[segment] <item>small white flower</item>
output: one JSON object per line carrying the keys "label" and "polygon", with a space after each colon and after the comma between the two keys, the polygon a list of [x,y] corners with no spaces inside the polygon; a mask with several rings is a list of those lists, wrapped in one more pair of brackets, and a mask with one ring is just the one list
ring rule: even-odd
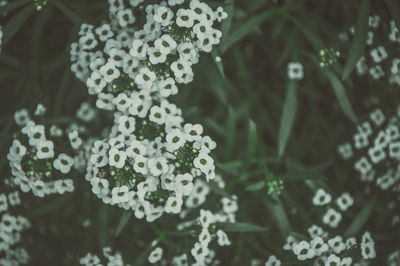
{"label": "small white flower", "polygon": [[332,208],[330,208],[325,214],[322,219],[323,223],[328,225],[332,228],[336,228],[340,222],[342,218],[342,215],[338,212]]}
{"label": "small white flower", "polygon": [[166,203],[164,209],[166,213],[174,213],[176,214],[180,212],[181,210],[182,205],[183,201],[181,196],[179,195],[175,196],[172,196],[168,198]]}
{"label": "small white flower", "polygon": [[38,159],[42,159],[53,158],[54,156],[54,143],[48,139],[37,144],[37,151],[36,156],[37,154]]}
{"label": "small white flower", "polygon": [[322,206],[327,204],[330,203],[332,198],[330,194],[327,193],[324,189],[320,188],[319,188],[316,193],[313,199],[313,205],[318,206]]}
{"label": "small white flower", "polygon": [[61,155],[60,153],[55,161],[54,159],[53,166],[62,173],[65,174],[69,172],[70,171],[73,164],[73,158],[63,153],[61,153]]}
{"label": "small white flower", "polygon": [[193,26],[194,22],[193,17],[195,17],[195,13],[192,10],[188,9],[182,9],[182,8],[178,10],[176,14],[177,18],[176,19],[176,23],[179,27],[183,27],[190,28]]}
{"label": "small white flower", "polygon": [[347,209],[353,205],[354,201],[350,194],[346,192],[347,193],[343,193],[336,201],[337,204],[342,211],[346,211]]}
{"label": "small white flower", "polygon": [[135,118],[130,116],[124,115],[123,115],[118,118],[118,129],[121,134],[125,135],[129,135],[135,131]]}
{"label": "small white flower", "polygon": [[110,83],[112,81],[120,76],[120,72],[116,66],[115,62],[113,60],[109,60],[105,65],[100,68],[100,72],[102,75],[105,81]]}
{"label": "small white flower", "polygon": [[152,264],[156,263],[161,260],[163,253],[163,249],[159,247],[156,248],[149,254],[148,261]]}
{"label": "small white flower", "polygon": [[216,233],[218,238],[218,245],[222,246],[226,246],[231,245],[231,243],[229,239],[228,238],[227,234],[223,231],[219,229]]}
{"label": "small white flower", "polygon": [[294,245],[293,250],[294,254],[296,255],[299,260],[304,261],[304,260],[313,258],[315,256],[315,252],[314,251],[310,246],[310,244],[306,241],[302,241],[297,244]]}
{"label": "small white flower", "polygon": [[168,172],[169,169],[166,158],[160,157],[158,158],[152,158],[148,160],[148,166],[150,171],[152,175],[157,176],[159,176]]}
{"label": "small white flower", "polygon": [[193,176],[188,173],[184,173],[186,174],[180,174],[176,175],[175,182],[175,189],[177,193],[187,196],[188,195],[192,192],[193,188]]}
{"label": "small white flower", "polygon": [[303,72],[303,65],[299,62],[290,62],[288,65],[288,70],[287,74],[289,79],[294,80],[302,80],[304,75]]}
{"label": "small white flower", "polygon": [[112,147],[109,151],[109,164],[110,166],[114,166],[118,168],[122,168],[125,164],[125,161],[127,157],[126,153],[123,151],[121,151],[116,148]]}
{"label": "small white flower", "polygon": [[111,192],[112,196],[112,200],[113,204],[117,204],[122,203],[129,201],[129,187],[124,185],[120,187],[114,187]]}

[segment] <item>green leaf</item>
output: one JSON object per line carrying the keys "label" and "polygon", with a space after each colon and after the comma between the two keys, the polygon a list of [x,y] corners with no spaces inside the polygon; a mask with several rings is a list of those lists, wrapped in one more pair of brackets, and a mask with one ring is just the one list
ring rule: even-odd
{"label": "green leaf", "polygon": [[209,186],[211,190],[212,191],[216,194],[220,195],[224,197],[230,198],[231,196],[225,189],[220,187],[215,181],[211,180],[208,183]]}
{"label": "green leaf", "polygon": [[249,119],[248,134],[247,153],[247,157],[248,161],[251,161],[254,157],[256,155],[257,147],[257,127],[255,123],[252,119]]}
{"label": "green leaf", "polygon": [[235,129],[236,125],[237,115],[232,106],[229,106],[228,110],[228,114],[226,134],[226,151],[227,155],[231,155],[235,143],[236,135],[236,131]]}
{"label": "green leaf", "polygon": [[13,0],[13,1],[9,3],[3,7],[1,9],[0,13],[3,17],[4,16],[9,12],[14,10],[26,4],[34,2],[31,0]]}
{"label": "green leaf", "polygon": [[366,46],[367,34],[368,30],[369,8],[369,0],[363,0],[359,9],[355,30],[354,38],[344,69],[342,79],[346,79],[350,74],[363,54]]}
{"label": "green leaf", "polygon": [[276,204],[269,202],[265,197],[264,199],[264,203],[265,205],[269,210],[272,216],[275,220],[282,234],[285,238],[290,234],[291,230],[291,226],[285,209],[279,197],[273,196],[275,197],[272,197],[276,203]]}
{"label": "green leaf", "polygon": [[133,264],[133,266],[140,266],[145,264],[147,260],[149,253],[155,248],[154,246],[150,244],[147,248],[142,251],[136,259]]}
{"label": "green leaf", "polygon": [[358,214],[355,218],[353,222],[344,233],[344,238],[348,238],[353,236],[357,234],[362,228],[368,220],[368,219],[372,213],[373,209],[374,208],[376,203],[376,199],[372,198],[365,204],[363,208]]}
{"label": "green leaf", "polygon": [[40,216],[56,210],[65,204],[72,198],[72,194],[70,193],[63,195],[60,196],[56,199],[47,204],[40,207],[34,210],[30,213],[27,216],[31,218]]}
{"label": "green leaf", "polygon": [[216,165],[219,169],[226,172],[230,174],[237,174],[239,170],[239,169],[243,164],[242,162],[238,160],[239,161],[234,161],[222,163],[218,163],[217,161]]}
{"label": "green leaf", "polygon": [[8,42],[21,27],[31,16],[35,11],[33,4],[30,4],[24,8],[14,15],[4,27],[3,31],[2,48]]}
{"label": "green leaf", "polygon": [[58,0],[51,0],[50,2],[61,12],[72,22],[79,25],[85,22],[84,19],[71,8],[64,3]]}
{"label": "green leaf", "polygon": [[297,110],[297,84],[293,81],[289,81],[286,92],[286,98],[284,103],[282,116],[281,119],[279,135],[278,140],[278,156],[281,157],[284,152],[290,135],[293,127],[295,117]]}
{"label": "green leaf", "polygon": [[264,180],[263,181],[259,181],[259,182],[248,185],[246,188],[247,191],[256,191],[260,190],[266,186],[266,184]]}
{"label": "green leaf", "polygon": [[325,48],[325,46],[322,40],[323,39],[318,38],[320,37],[312,31],[311,32],[310,27],[308,27],[301,23],[300,21],[293,17],[288,15],[285,13],[281,12],[281,14],[288,17],[297,27],[305,36],[310,42],[314,47],[317,50],[321,50],[319,49]]}
{"label": "green leaf", "polygon": [[132,211],[124,211],[122,215],[116,230],[115,235],[116,237],[120,234],[127,224],[132,215]]}
{"label": "green leaf", "polygon": [[231,223],[225,222],[227,223],[218,223],[217,226],[226,232],[264,232],[270,230],[267,228],[262,226],[256,225],[249,223]]}
{"label": "green leaf", "polygon": [[273,8],[263,12],[260,14],[253,16],[251,16],[251,18],[245,22],[239,24],[241,25],[236,28],[232,29],[225,42],[220,45],[222,53],[226,52],[228,48],[241,39],[253,31],[261,24],[270,18],[278,12],[279,8]]}
{"label": "green leaf", "polygon": [[337,76],[333,72],[328,69],[324,69],[322,70],[325,75],[326,75],[334,89],[336,95],[339,101],[339,103],[341,107],[345,113],[353,122],[357,124],[358,123],[358,119],[352,108],[350,101],[347,96],[346,91],[343,84]]}
{"label": "green leaf", "polygon": [[395,21],[397,27],[400,27],[400,6],[397,0],[385,0],[390,13]]}
{"label": "green leaf", "polygon": [[232,0],[225,0],[224,10],[228,15],[228,17],[222,22],[221,27],[222,34],[221,41],[221,45],[223,45],[226,41],[231,29],[233,17],[234,17],[234,1]]}

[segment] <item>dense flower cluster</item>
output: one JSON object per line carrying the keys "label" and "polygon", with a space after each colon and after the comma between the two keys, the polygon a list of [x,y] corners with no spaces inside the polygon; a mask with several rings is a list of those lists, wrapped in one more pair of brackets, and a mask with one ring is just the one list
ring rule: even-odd
{"label": "dense flower cluster", "polygon": [[[369,74],[373,79],[378,80],[385,78],[391,83],[400,85],[400,59],[397,47],[400,42],[400,33],[398,28],[396,25],[394,20],[389,21],[385,21],[385,17],[381,17],[380,15],[371,15],[369,18],[369,24],[366,43],[367,46],[365,55],[360,58],[356,66],[358,75],[362,75]],[[339,36],[343,39],[348,39],[347,33],[343,33]],[[354,34],[354,26],[350,28],[350,35]]]}
{"label": "dense flower cluster", "polygon": [[29,256],[25,249],[19,246],[22,240],[22,232],[30,228],[30,222],[23,216],[13,214],[13,209],[21,204],[21,201],[19,191],[11,191],[7,193],[0,193],[0,265],[18,265],[27,264],[29,260]]}
{"label": "dense flower cluster", "polygon": [[[219,227],[218,223],[232,223],[236,222],[236,213],[238,209],[237,199],[235,195],[230,198],[224,197],[220,199],[219,209],[214,212],[209,210],[201,209],[197,218],[191,220],[187,220],[177,225],[177,231],[192,231],[193,243],[189,253],[178,254],[173,257],[171,262],[167,263],[167,265],[185,266],[192,265],[217,265],[221,262],[215,258],[217,252],[211,248],[214,240],[218,246],[229,246],[231,243],[227,235],[222,228]],[[162,262],[163,248],[157,245],[150,254],[148,259],[150,263]],[[221,177],[217,175],[216,180],[221,190],[225,185]],[[189,261],[193,261],[193,263],[189,265]],[[184,213],[184,218],[188,213]],[[191,254],[191,258],[186,257]]]}
{"label": "dense flower cluster", "polygon": [[370,183],[374,182],[381,190],[385,191],[392,190],[399,191],[398,183],[400,176],[399,160],[400,158],[400,141],[399,122],[400,110],[399,108],[396,115],[385,115],[381,109],[377,108],[369,114],[369,118],[358,126],[357,131],[354,135],[354,140],[352,144],[348,142],[340,145],[338,149],[343,159],[349,159],[354,157],[354,168],[358,173],[362,181]]}
{"label": "dense flower cluster", "polygon": [[[194,74],[192,68],[198,61],[200,52],[211,52],[213,45],[219,44],[222,32],[212,27],[217,23],[221,22],[227,15],[220,6],[215,12],[206,4],[198,0],[184,1],[163,1],[159,4],[142,5],[142,1],[132,1],[126,6],[122,0],[109,0],[110,7],[109,11],[110,21],[97,27],[87,24],[81,25],[79,41],[71,44],[71,52],[72,70],[78,79],[86,83],[90,94],[94,94],[98,96],[97,108],[112,110],[120,101],[129,102],[136,97],[135,91],[147,95],[152,95],[153,100],[165,98],[178,92],[177,84],[191,82]],[[140,23],[141,13],[145,13],[146,23]]]}
{"label": "dense flower cluster", "polygon": [[88,253],[78,261],[80,265],[91,266],[107,265],[109,266],[113,265],[118,266],[128,266],[131,264],[125,264],[122,257],[120,253],[116,252],[113,252],[111,248],[109,247],[104,247],[102,251],[102,256],[90,253]]}
{"label": "dense flower cluster", "polygon": [[[87,152],[85,151],[92,142],[90,139],[82,139],[80,134],[85,134],[85,127],[74,123],[70,124],[67,128],[63,129],[55,125],[49,125],[35,122],[38,121],[43,121],[43,116],[47,109],[42,104],[38,104],[32,119],[27,109],[22,109],[16,112],[14,116],[15,121],[20,130],[14,134],[15,137],[10,148],[7,158],[11,168],[12,178],[10,182],[20,187],[23,192],[27,192],[31,191],[36,197],[44,197],[45,195],[66,193],[74,191],[73,174],[74,169],[82,171],[87,162]],[[93,111],[87,104],[82,104],[77,113],[77,118],[88,121],[94,118]]]}

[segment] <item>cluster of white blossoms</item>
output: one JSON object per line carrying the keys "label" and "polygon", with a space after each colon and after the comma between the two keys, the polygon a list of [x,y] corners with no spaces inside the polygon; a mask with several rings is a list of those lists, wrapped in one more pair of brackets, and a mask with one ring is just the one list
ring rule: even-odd
{"label": "cluster of white blossoms", "polygon": [[303,67],[302,63],[298,62],[290,62],[287,66],[287,75],[290,80],[294,80],[298,81],[302,80],[304,76]]}
{"label": "cluster of white blossoms", "polygon": [[99,266],[103,265],[112,266],[130,266],[130,264],[125,264],[122,257],[120,253],[116,252],[113,252],[111,248],[109,247],[104,247],[102,251],[102,256],[99,256],[95,254],[89,253],[88,253],[78,261],[80,265],[91,266]]}
{"label": "cluster of white blossoms", "polygon": [[25,249],[19,246],[22,240],[21,236],[22,232],[30,228],[30,223],[25,217],[17,215],[13,215],[13,208],[15,208],[21,204],[21,200],[20,198],[19,191],[13,191],[6,193],[0,193],[0,265],[17,265],[28,264],[29,256]]}
{"label": "cluster of white blossoms", "polygon": [[[209,136],[203,136],[203,127],[198,124],[182,124],[181,110],[174,105],[164,100],[159,104],[142,108],[137,116],[133,116],[131,112],[114,112],[115,121],[108,138],[94,142],[87,168],[86,179],[91,182],[93,192],[105,203],[119,206],[126,209],[133,209],[137,218],[145,218],[150,222],[155,220],[165,213],[177,214],[181,212],[184,199],[191,196],[195,180],[203,175],[207,180],[215,178],[215,171],[214,160],[208,155],[217,145]],[[137,110],[137,105],[132,104],[128,110]]]}
{"label": "cluster of white blossoms", "polygon": [[316,192],[313,198],[312,202],[314,206],[325,206],[327,210],[322,219],[322,222],[332,228],[337,228],[339,224],[342,219],[342,215],[340,211],[346,211],[353,205],[354,201],[350,194],[346,192],[342,193],[334,202],[334,205],[332,202],[332,196],[323,189],[319,188]]}
{"label": "cluster of white blossoms", "polygon": [[386,115],[382,110],[378,108],[371,112],[368,119],[360,124],[357,128],[357,132],[353,136],[353,143],[345,143],[339,146],[338,150],[343,159],[350,159],[354,157],[354,168],[358,173],[362,181],[369,183],[375,183],[377,187],[384,191],[399,191],[400,167],[400,134],[399,129],[400,105],[396,114],[392,116]]}
{"label": "cluster of white blossoms", "polygon": [[308,230],[310,240],[298,240],[292,236],[288,237],[283,248],[285,250],[292,251],[299,261],[307,261],[307,265],[334,265],[338,266],[359,265],[368,265],[367,261],[376,258],[375,243],[368,231],[363,234],[358,244],[356,237],[352,237],[345,239],[339,235],[332,237],[330,237],[328,232],[316,225],[312,225]]}
{"label": "cluster of white blossoms", "polygon": [[[400,55],[398,52],[398,45],[400,42],[400,34],[399,29],[394,20],[386,21],[378,15],[371,15],[369,18],[369,25],[366,43],[367,46],[365,55],[360,58],[356,66],[357,72],[360,75],[369,74],[373,79],[378,80],[385,78],[390,82],[400,86]],[[347,33],[342,33],[341,36],[344,39],[348,39]],[[350,34],[354,34],[354,26],[350,28]]]}
{"label": "cluster of white blossoms", "polygon": [[[209,210],[201,209],[197,218],[189,221],[185,221],[177,225],[177,231],[189,230],[193,233],[192,237],[196,239],[193,243],[189,253],[178,254],[172,257],[172,260],[166,265],[189,266],[189,261],[194,261],[191,265],[197,266],[204,265],[219,265],[220,261],[215,259],[216,251],[210,248],[214,240],[218,246],[229,246],[231,243],[226,233],[219,227],[218,223],[232,223],[236,222],[236,218],[235,214],[238,209],[237,198],[233,196],[229,198],[224,197],[220,199],[220,209],[215,212]],[[162,260],[163,250],[160,246],[156,246],[150,254],[148,259],[150,263],[163,262],[167,262],[166,260]],[[217,179],[219,187],[225,186],[222,180],[218,175]],[[190,259],[186,256],[191,255]]]}
{"label": "cluster of white blossoms", "polygon": [[[27,192],[31,191],[36,197],[44,197],[45,195],[66,193],[74,190],[73,176],[72,169],[80,170],[84,169],[87,161],[87,147],[91,142],[91,140],[82,139],[80,135],[85,133],[85,127],[74,123],[70,124],[66,129],[61,128],[56,125],[50,126],[36,123],[35,120],[42,120],[47,108],[40,104],[38,104],[34,114],[34,118],[32,120],[27,109],[22,109],[16,112],[14,116],[16,124],[19,126],[20,130],[14,134],[14,139],[7,156],[11,169],[12,177],[9,181],[9,183],[19,186],[23,192]],[[86,121],[93,116],[86,105],[84,103],[77,112],[77,117]]]}
{"label": "cluster of white blossoms", "polygon": [[[212,27],[217,23],[221,22],[227,15],[220,6],[215,12],[206,4],[198,0],[162,1],[158,4],[147,4],[142,1],[129,1],[129,4],[121,0],[109,0],[110,8],[110,21],[97,27],[87,24],[82,25],[79,34],[79,40],[71,45],[71,68],[77,78],[86,83],[89,93],[97,95],[97,98],[110,104],[102,104],[98,102],[97,107],[102,109],[113,110],[116,104],[121,101],[133,101],[136,96],[133,92],[141,92],[146,95],[152,95],[153,99],[165,98],[178,92],[177,83],[190,83],[194,77],[192,66],[198,62],[200,52],[211,52],[213,46],[219,43],[222,32]],[[145,18],[145,23],[141,20]]]}

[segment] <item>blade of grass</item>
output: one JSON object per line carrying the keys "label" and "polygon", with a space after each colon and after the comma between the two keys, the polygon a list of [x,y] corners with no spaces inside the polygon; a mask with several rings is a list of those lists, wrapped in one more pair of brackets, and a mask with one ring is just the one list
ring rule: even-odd
{"label": "blade of grass", "polygon": [[362,228],[368,220],[370,216],[371,215],[376,203],[376,200],[377,199],[373,198],[367,202],[362,209],[355,218],[353,222],[344,233],[344,238],[348,238],[357,234]]}
{"label": "blade of grass", "polygon": [[369,9],[370,3],[369,5],[369,0],[363,0],[360,8],[358,13],[353,42],[345,65],[342,77],[343,80],[347,78],[351,73],[356,65],[358,61],[363,54],[366,46],[367,35],[368,29]]}
{"label": "blade of grass", "polygon": [[14,15],[4,27],[3,32],[2,47],[4,47],[6,43],[10,40],[21,27],[31,16],[35,11],[34,5],[30,4],[24,8]]}
{"label": "blade of grass", "polygon": [[295,118],[297,110],[297,84],[293,81],[289,81],[286,92],[286,98],[284,103],[283,110],[280,127],[278,141],[278,155],[280,158],[283,154],[286,148],[288,140],[292,131]]}
{"label": "blade of grass", "polygon": [[115,237],[119,236],[119,235],[123,230],[127,224],[132,215],[133,212],[131,211],[124,211],[121,217],[115,233]]}
{"label": "blade of grass", "polygon": [[344,112],[353,122],[357,124],[358,123],[358,119],[352,107],[343,84],[337,76],[333,72],[328,69],[323,69],[322,71],[326,76],[330,82],[334,89],[336,95],[338,99],[340,105]]}

